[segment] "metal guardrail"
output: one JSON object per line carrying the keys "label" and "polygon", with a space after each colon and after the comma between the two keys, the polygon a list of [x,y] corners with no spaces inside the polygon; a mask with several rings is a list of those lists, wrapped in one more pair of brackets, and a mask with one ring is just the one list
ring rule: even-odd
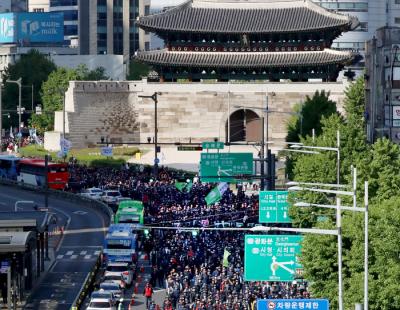
{"label": "metal guardrail", "polygon": [[101,252],[98,257],[95,265],[91,272],[87,275],[78,295],[75,299],[71,307],[71,310],[77,310],[81,309],[82,305],[91,289],[96,278],[96,275],[101,266],[102,261],[101,260],[101,254],[102,256]]}
{"label": "metal guardrail", "polygon": [[[79,195],[59,190],[48,189],[48,192],[51,196],[65,199],[72,202],[83,203],[87,206],[96,209],[101,210],[103,214],[105,214],[109,221],[110,222],[106,224],[110,224],[112,220],[114,214],[111,208],[106,204],[102,202]],[[23,189],[43,193],[45,193],[45,189],[42,187],[35,186],[27,184],[9,180],[8,179],[0,178],[0,184],[10,186],[19,187]]]}

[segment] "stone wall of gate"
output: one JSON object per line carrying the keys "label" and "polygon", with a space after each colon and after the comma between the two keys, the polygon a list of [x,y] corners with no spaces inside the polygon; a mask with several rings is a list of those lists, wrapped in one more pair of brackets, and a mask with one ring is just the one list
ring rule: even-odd
{"label": "stone wall of gate", "polygon": [[[283,144],[286,134],[286,125],[295,104],[303,102],[307,96],[312,96],[316,90],[329,92],[331,99],[337,102],[339,111],[341,111],[344,98],[344,91],[348,84],[347,81],[335,83],[294,83],[290,82],[272,83],[151,83],[144,80],[139,81],[100,81],[96,82],[80,81],[71,81],[66,96],[66,138],[70,140],[73,148],[79,148],[96,145],[102,137],[113,143],[124,143],[147,142],[148,137],[154,138],[154,119],[155,107],[153,99],[140,97],[158,93],[157,113],[158,117],[158,136],[159,142],[196,142],[207,141],[217,138],[221,141],[226,141],[227,133],[226,127],[228,116],[237,110],[245,108],[253,111],[260,116],[268,101],[270,113],[268,119],[268,141],[274,141],[276,145]],[[63,111],[57,111],[55,119],[55,131],[63,132]]]}

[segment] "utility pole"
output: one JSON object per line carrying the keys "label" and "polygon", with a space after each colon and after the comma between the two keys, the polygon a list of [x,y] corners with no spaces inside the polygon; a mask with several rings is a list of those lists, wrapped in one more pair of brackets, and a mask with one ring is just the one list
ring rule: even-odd
{"label": "utility pole", "polygon": [[2,137],[2,127],[3,129],[2,122],[2,116],[3,118],[2,109],[2,84],[0,81],[0,154],[2,151],[2,142],[3,144]]}
{"label": "utility pole", "polygon": [[260,167],[261,181],[261,185],[260,183],[261,190],[265,190],[265,155],[264,153],[265,143],[266,145],[265,140],[264,134],[265,130],[265,118],[266,117],[262,116],[261,121],[261,127],[262,131],[261,138],[260,159]]}
{"label": "utility pole", "polygon": [[21,77],[17,80],[8,80],[5,82],[9,83],[13,83],[17,84],[19,88],[18,115],[18,122],[19,120],[18,129],[19,143],[19,147],[21,147],[22,138],[21,127],[21,119],[22,111],[21,107],[22,95],[22,79]]}
{"label": "utility pole", "polygon": [[155,126],[154,133],[154,147],[155,145],[154,153],[154,166],[153,170],[154,178],[157,179],[158,175],[158,161],[159,163],[158,154],[158,128],[157,113],[158,106],[157,108],[158,101],[158,97],[159,93],[155,92],[154,93],[154,94],[150,96],[139,95],[138,97],[143,98],[148,98],[153,100],[154,102],[154,128]]}
{"label": "utility pole", "polygon": [[48,210],[48,169],[49,155],[46,154],[45,157],[45,181],[44,185],[45,193],[45,210]]}

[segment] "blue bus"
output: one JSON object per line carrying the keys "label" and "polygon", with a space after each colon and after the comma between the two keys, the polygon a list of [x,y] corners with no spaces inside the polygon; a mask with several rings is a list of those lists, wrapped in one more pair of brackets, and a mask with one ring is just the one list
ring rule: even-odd
{"label": "blue bus", "polygon": [[20,158],[12,155],[0,155],[0,178],[4,178],[17,181],[18,172],[17,167],[20,160]]}
{"label": "blue bus", "polygon": [[104,242],[104,247],[103,251],[105,260],[113,262],[126,262],[131,263],[136,262],[137,258],[137,234],[132,231],[132,225],[128,224],[112,224],[109,228],[106,236]]}

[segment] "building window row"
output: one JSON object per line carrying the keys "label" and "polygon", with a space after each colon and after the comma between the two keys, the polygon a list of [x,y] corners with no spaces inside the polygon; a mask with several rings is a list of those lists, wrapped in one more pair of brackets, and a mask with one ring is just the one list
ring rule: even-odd
{"label": "building window row", "polygon": [[345,11],[364,12],[368,12],[368,2],[320,2],[320,5],[325,8],[330,10],[341,11]]}
{"label": "building window row", "polygon": [[78,26],[76,25],[64,25],[64,35],[66,36],[73,35],[77,35],[78,33]]}
{"label": "building window row", "polygon": [[52,7],[65,6],[74,6],[78,5],[78,0],[51,0],[50,2],[50,6]]}

